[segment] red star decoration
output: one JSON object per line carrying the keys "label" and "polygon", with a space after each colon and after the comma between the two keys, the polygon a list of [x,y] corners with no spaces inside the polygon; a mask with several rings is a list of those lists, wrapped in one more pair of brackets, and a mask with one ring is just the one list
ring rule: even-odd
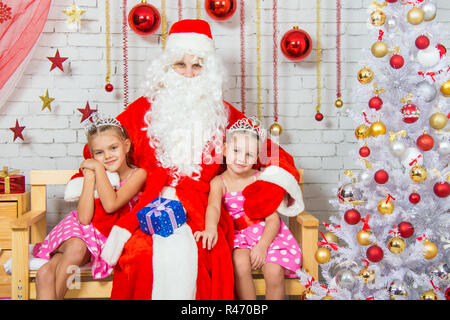
{"label": "red star decoration", "polygon": [[64,71],[62,64],[62,63],[69,58],[65,57],[60,57],[59,51],[58,48],[54,57],[47,57],[52,63],[52,65],[50,71],[57,67],[62,71]]}
{"label": "red star decoration", "polygon": [[89,102],[87,102],[86,105],[87,106],[83,109],[77,108],[77,110],[83,114],[82,118],[80,122],[81,123],[90,117],[92,113],[96,112],[98,111],[94,109],[90,109]]}
{"label": "red star decoration", "polygon": [[24,142],[24,136],[23,138],[22,131],[24,130],[25,126],[19,126],[18,120],[16,118],[16,123],[15,127],[10,128],[10,130],[14,132],[14,136],[13,143],[18,137],[21,138]]}

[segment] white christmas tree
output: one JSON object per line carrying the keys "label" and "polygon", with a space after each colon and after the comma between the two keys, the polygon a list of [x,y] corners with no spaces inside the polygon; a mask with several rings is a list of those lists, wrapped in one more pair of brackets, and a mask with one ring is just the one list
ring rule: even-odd
{"label": "white christmas tree", "polygon": [[338,199],[332,201],[339,211],[338,215],[330,217],[330,225],[326,225],[327,231],[316,254],[326,284],[322,284],[302,271],[298,272],[301,282],[308,288],[304,295],[306,299],[448,299],[449,292],[450,250],[450,229],[449,172],[448,163],[450,148],[447,121],[450,103],[450,60],[441,41],[449,38],[445,28],[439,26],[437,7],[431,0],[389,0],[383,3],[372,2],[368,10],[368,25],[374,41],[373,46],[364,50],[354,95],[358,108],[346,110],[356,124],[355,134],[360,148],[351,154],[361,169],[358,173],[346,170],[346,178],[336,190]]}

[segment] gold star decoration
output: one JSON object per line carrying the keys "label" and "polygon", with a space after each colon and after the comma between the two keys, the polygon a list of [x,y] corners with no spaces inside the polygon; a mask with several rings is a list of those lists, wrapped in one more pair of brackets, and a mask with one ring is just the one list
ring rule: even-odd
{"label": "gold star decoration", "polygon": [[74,0],[71,9],[61,11],[68,16],[68,18],[67,23],[70,24],[75,22],[76,23],[82,24],[81,17],[82,14],[86,12],[85,10],[80,10],[76,5]]}
{"label": "gold star decoration", "polygon": [[55,100],[54,98],[50,97],[49,98],[48,90],[47,88],[46,93],[46,95],[44,96],[39,96],[43,103],[41,111],[47,108],[51,111],[51,107],[50,103]]}

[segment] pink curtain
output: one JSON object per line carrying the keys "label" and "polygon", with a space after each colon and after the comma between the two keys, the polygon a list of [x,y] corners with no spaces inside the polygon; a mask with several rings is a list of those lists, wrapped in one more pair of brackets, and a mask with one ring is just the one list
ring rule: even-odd
{"label": "pink curtain", "polygon": [[51,0],[0,0],[0,93],[0,108],[14,89],[31,57],[31,53],[39,37],[46,22],[51,3]]}

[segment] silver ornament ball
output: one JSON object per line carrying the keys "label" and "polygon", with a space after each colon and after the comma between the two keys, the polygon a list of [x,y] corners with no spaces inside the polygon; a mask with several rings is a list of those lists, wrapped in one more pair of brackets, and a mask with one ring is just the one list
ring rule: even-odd
{"label": "silver ornament ball", "polygon": [[384,26],[385,26],[386,29],[391,32],[395,30],[397,28],[398,24],[398,19],[396,15],[391,15],[393,16],[389,16],[386,21]]}
{"label": "silver ornament ball", "polygon": [[368,171],[364,170],[365,171],[361,171],[358,176],[361,183],[366,186],[370,184],[372,181],[372,176]]}
{"label": "silver ornament ball", "polygon": [[437,8],[435,4],[431,2],[428,2],[422,6],[422,10],[424,11],[424,20],[427,21],[433,20],[435,17],[437,12]]}
{"label": "silver ornament ball", "polygon": [[396,140],[391,145],[391,152],[397,157],[401,157],[404,153],[406,149],[406,147],[404,143],[400,141]]}
{"label": "silver ornament ball", "polygon": [[398,280],[393,280],[388,290],[391,300],[406,300],[408,296],[408,293],[406,289],[406,285]]}
{"label": "silver ornament ball", "polygon": [[441,141],[438,146],[438,151],[440,155],[444,155],[444,156],[449,154],[450,152],[450,143],[447,139],[446,141]]}
{"label": "silver ornament ball", "polygon": [[419,83],[418,83],[416,87],[418,95],[422,97],[423,98],[425,102],[430,102],[434,100],[437,94],[437,90],[435,86],[429,83],[429,82],[425,80]]}
{"label": "silver ornament ball", "polygon": [[356,274],[350,269],[344,269],[337,273],[336,278],[336,284],[342,288],[345,289],[352,289],[355,284],[356,280],[355,278]]}

